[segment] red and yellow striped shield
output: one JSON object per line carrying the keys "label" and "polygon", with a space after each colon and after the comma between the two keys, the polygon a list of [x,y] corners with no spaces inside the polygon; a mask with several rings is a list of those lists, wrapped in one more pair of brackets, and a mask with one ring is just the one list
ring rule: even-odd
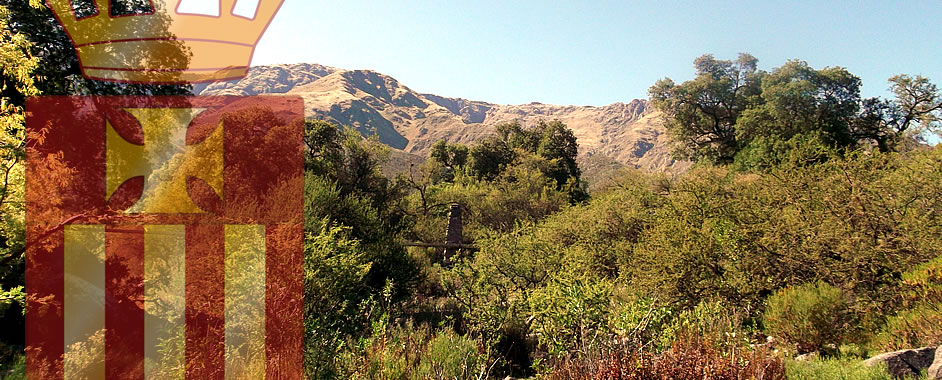
{"label": "red and yellow striped shield", "polygon": [[28,101],[27,248],[27,371],[29,378],[102,379],[217,379],[300,378],[302,361],[303,197],[303,101],[295,97],[39,97]]}

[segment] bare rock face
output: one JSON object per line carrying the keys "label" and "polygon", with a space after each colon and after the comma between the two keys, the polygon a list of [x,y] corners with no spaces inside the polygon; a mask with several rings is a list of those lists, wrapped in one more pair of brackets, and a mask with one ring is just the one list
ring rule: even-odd
{"label": "bare rock face", "polygon": [[[875,366],[882,362],[886,364],[889,373],[897,378],[901,378],[909,376],[918,376],[920,372],[934,366],[934,362],[938,356],[936,347],[925,347],[923,348],[884,353],[866,360],[864,364],[868,366]],[[937,379],[940,377],[933,377],[930,375],[929,379]]]}
{"label": "bare rock face", "polygon": [[942,380],[942,349],[937,348],[935,353],[935,357],[933,362],[928,371],[928,379],[933,380]]}
{"label": "bare rock face", "polygon": [[582,159],[592,156],[601,163],[603,158],[619,165],[649,171],[682,170],[689,164],[671,159],[660,113],[653,111],[645,99],[602,106],[565,106],[534,103],[519,105],[502,105],[415,92],[391,77],[371,70],[347,70],[314,64],[290,64],[252,67],[245,79],[197,86],[193,90],[200,95],[249,95],[282,94],[300,96],[305,100],[305,116],[354,127],[365,134],[376,134],[383,143],[409,154],[424,158],[433,144],[439,140],[470,145],[492,133],[496,124],[516,121],[527,127],[543,120],[560,120],[573,130],[580,146],[579,154]]}

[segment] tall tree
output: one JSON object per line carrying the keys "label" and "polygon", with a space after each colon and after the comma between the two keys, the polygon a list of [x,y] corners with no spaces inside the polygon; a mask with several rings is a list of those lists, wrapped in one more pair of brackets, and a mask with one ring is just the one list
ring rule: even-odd
{"label": "tall tree", "polygon": [[678,85],[668,77],[658,81],[649,89],[649,95],[655,107],[665,113],[665,125],[674,143],[674,154],[680,158],[696,160],[703,159],[723,163],[730,163],[740,147],[735,128],[739,116],[749,107],[761,102],[761,77],[765,74],[757,70],[758,59],[742,52],[735,61],[715,59],[712,55],[703,55],[695,60],[696,78]]}
{"label": "tall tree", "polygon": [[[39,58],[33,55],[33,44],[22,34],[12,29],[10,21],[12,17],[11,10],[0,2],[0,323],[8,327],[0,336],[0,362],[8,361],[9,345],[22,346],[25,341],[22,310],[25,306],[24,281],[25,262],[24,257],[24,219],[25,153],[24,149],[25,131],[25,102],[28,97],[38,95],[36,71],[40,64]],[[36,0],[31,1],[22,5],[37,7],[43,6]]]}
{"label": "tall tree", "polygon": [[[576,162],[578,151],[578,142],[571,129],[557,119],[549,122],[541,120],[532,128],[525,128],[517,121],[496,125],[496,135],[486,138],[470,150],[470,170],[473,175],[488,180],[496,179],[506,168],[526,155],[534,155],[546,160],[551,164],[545,167],[544,174],[556,182],[556,189],[568,192],[573,203],[587,199],[588,195],[581,177],[581,172]],[[433,150],[433,154],[439,154]]]}
{"label": "tall tree", "polygon": [[[4,17],[9,29],[31,43],[29,47],[31,55],[40,59],[34,74],[44,79],[37,82],[37,87],[44,95],[187,95],[193,90],[191,85],[141,84],[110,82],[87,79],[82,74],[77,54],[67,33],[57,20],[52,12],[42,1],[32,0],[0,0],[0,5],[8,9]],[[149,6],[148,2],[134,1],[113,1],[117,6],[111,7],[111,12],[117,15],[139,13],[141,6]],[[132,56],[122,57],[129,62],[149,57],[150,52],[131,52]],[[90,2],[75,2],[79,9],[75,12],[83,12],[81,6],[89,6]],[[163,20],[164,25],[168,24],[170,20]]]}
{"label": "tall tree", "polygon": [[928,132],[942,134],[942,96],[937,87],[926,78],[918,75],[914,77],[903,74],[889,78],[890,89],[896,96],[895,101],[877,98],[868,98],[863,101],[860,115],[854,124],[853,132],[857,138],[873,141],[881,151],[890,151],[895,149],[907,135],[918,138],[919,134]]}
{"label": "tall tree", "polygon": [[824,143],[831,146],[848,147],[856,143],[850,132],[850,126],[858,112],[860,100],[859,93],[861,80],[842,67],[832,67],[816,70],[803,61],[791,60],[762,78],[761,103],[754,105],[744,112],[736,124],[737,136],[743,146],[758,137],[774,137],[785,141],[797,135],[818,131],[824,138]]}
{"label": "tall tree", "polygon": [[[715,60],[710,54],[695,59],[696,78],[678,85],[668,78],[657,82],[648,90],[653,105],[664,113],[665,125],[673,141],[675,156],[682,159],[705,160],[720,164],[731,164],[742,150],[748,150],[749,162],[773,162],[787,150],[800,146],[814,150],[807,144],[818,145],[823,149],[840,149],[856,147],[858,139],[854,132],[861,106],[860,93],[860,79],[842,67],[811,68],[805,61],[792,60],[768,73],[756,69],[757,60],[749,54],[741,54],[736,61]],[[772,155],[766,159],[756,155]]]}

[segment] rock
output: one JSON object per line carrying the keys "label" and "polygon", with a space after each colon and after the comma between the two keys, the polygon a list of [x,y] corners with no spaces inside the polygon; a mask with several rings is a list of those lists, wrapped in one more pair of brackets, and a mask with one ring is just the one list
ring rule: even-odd
{"label": "rock", "polygon": [[925,370],[932,366],[937,356],[936,347],[924,347],[924,348],[905,350],[881,354],[866,360],[864,364],[868,366],[875,366],[882,362],[886,364],[888,372],[893,376],[897,378],[902,378],[905,376],[918,376],[921,370]]}
{"label": "rock", "polygon": [[[452,143],[473,144],[493,134],[496,125],[515,120],[525,127],[533,126],[540,121],[558,119],[567,125],[578,140],[580,161],[590,153],[607,158],[620,166],[655,172],[686,170],[692,163],[673,160],[671,153],[671,143],[660,114],[647,100],[637,99],[627,103],[616,103],[604,106],[571,106],[536,103],[513,105],[506,105],[426,94],[414,91],[390,76],[368,70],[348,70],[314,64],[286,64],[252,67],[243,79],[193,86],[198,95],[228,95],[249,96],[273,93],[287,93],[304,98],[306,117],[352,126],[366,134],[376,134],[380,141],[400,151],[417,155],[424,158],[435,143],[442,140]],[[607,180],[607,169],[598,173],[586,169],[580,164],[583,178],[592,184]]]}
{"label": "rock", "polygon": [[928,374],[927,378],[930,380],[942,380],[942,349],[937,349],[935,355],[934,360],[932,364],[928,370]]}
{"label": "rock", "polygon": [[803,355],[799,355],[794,359],[797,361],[808,361],[813,360],[818,358],[819,356],[818,352],[810,352],[812,353],[801,354]]}

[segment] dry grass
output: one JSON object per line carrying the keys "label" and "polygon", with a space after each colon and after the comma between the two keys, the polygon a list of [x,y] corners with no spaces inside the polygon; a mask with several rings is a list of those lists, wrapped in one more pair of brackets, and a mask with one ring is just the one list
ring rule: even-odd
{"label": "dry grass", "polygon": [[754,351],[745,351],[741,349],[733,349],[724,353],[705,341],[695,338],[680,338],[669,349],[659,354],[648,353],[640,350],[622,349],[594,355],[594,357],[562,360],[558,362],[547,378],[555,380],[575,380],[590,379],[594,380],[663,379],[689,380],[712,379],[722,380],[731,379],[755,379],[760,380],[785,378],[785,365],[783,359],[773,355],[765,349]]}

